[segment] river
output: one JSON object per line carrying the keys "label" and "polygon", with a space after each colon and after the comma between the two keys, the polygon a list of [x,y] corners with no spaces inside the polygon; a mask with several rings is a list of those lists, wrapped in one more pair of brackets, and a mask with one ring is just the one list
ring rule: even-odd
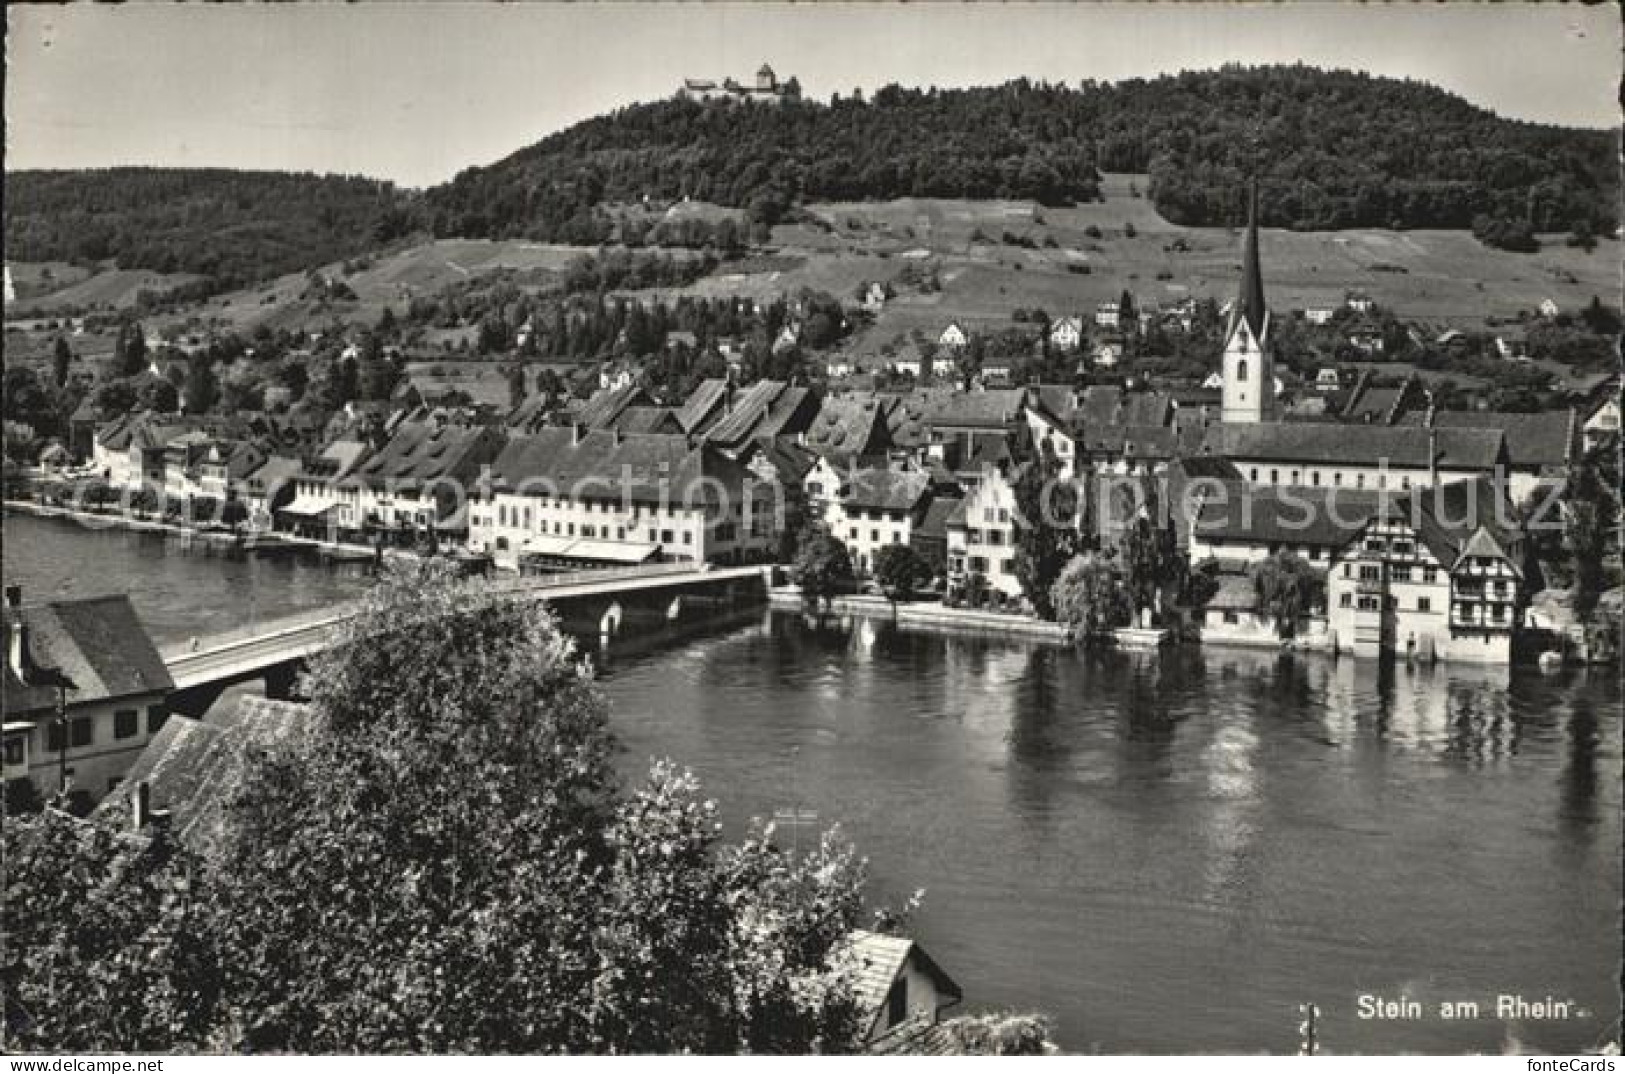
{"label": "river", "polygon": [[[875,623],[811,624],[796,614],[767,613],[607,661],[603,675],[630,778],[653,756],[671,756],[698,772],[735,836],[749,817],[795,808],[841,826],[870,859],[877,900],[927,889],[913,931],[967,993],[966,1008],[1042,1009],[1069,1051],[1285,1051],[1297,1047],[1298,1003],[1318,1005],[1325,1051],[1578,1050],[1617,1036],[1620,880],[1621,693],[1615,674],[1417,670],[1244,652],[1181,650],[1154,657],[1082,654],[1016,643],[906,633]],[[70,522],[7,516],[4,571],[35,597],[126,589],[161,641],[242,622],[249,604],[266,616],[349,595],[365,580],[313,566],[232,561],[153,536],[84,531]],[[1493,1018],[1498,995],[1573,1001],[1567,1019]],[[1360,1019],[1360,995],[1422,1003],[1419,1020]],[[1442,1021],[1438,1003],[1476,1000],[1481,1017]]]}

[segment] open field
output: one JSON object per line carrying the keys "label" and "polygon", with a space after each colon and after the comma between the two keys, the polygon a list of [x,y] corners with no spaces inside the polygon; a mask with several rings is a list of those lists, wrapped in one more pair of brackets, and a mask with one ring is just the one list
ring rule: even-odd
{"label": "open field", "polygon": [[[161,294],[203,279],[197,276],[184,274],[164,274],[149,270],[109,269],[92,274],[86,270],[58,264],[39,264],[20,263],[10,266],[19,294],[18,300],[7,305],[6,318],[27,318],[69,308],[85,310],[132,309],[143,291]],[[50,271],[53,279],[44,278],[45,271]],[[23,280],[30,284],[25,292]],[[30,291],[33,297],[21,297]]]}
{"label": "open field", "polygon": [[[646,300],[684,295],[765,299],[806,288],[830,292],[848,303],[865,280],[893,281],[897,295],[853,347],[865,352],[917,330],[933,338],[950,319],[985,327],[1008,325],[1013,310],[1042,308],[1052,316],[1081,313],[1130,289],[1139,301],[1168,304],[1190,296],[1226,299],[1235,293],[1239,272],[1239,231],[1180,227],[1161,219],[1144,196],[1143,175],[1108,174],[1101,203],[1050,209],[1029,202],[904,199],[882,203],[824,203],[808,207],[816,221],[775,226],[772,246],[685,287],[640,292]],[[1589,255],[1552,238],[1534,255],[1488,250],[1466,232],[1363,230],[1303,233],[1265,229],[1261,237],[1265,285],[1277,312],[1339,303],[1348,290],[1363,290],[1407,318],[1467,328],[1533,308],[1547,296],[1569,309],[1618,291],[1618,246],[1606,239]],[[287,275],[257,287],[227,294],[153,321],[161,329],[195,316],[220,327],[249,332],[258,327],[299,329],[334,323],[373,323],[387,304],[400,311],[410,300],[498,270],[557,272],[590,248],[512,241],[440,240],[382,253],[347,275],[339,264],[321,270],[352,288],[356,300],[324,303],[309,297],[305,274]],[[137,290],[187,279],[113,270],[73,281],[45,301],[132,303]],[[732,215],[732,211],[692,203],[671,208],[666,216]],[[934,274],[942,290],[924,290],[899,278],[923,270]],[[41,266],[17,265],[13,277],[38,285]]]}

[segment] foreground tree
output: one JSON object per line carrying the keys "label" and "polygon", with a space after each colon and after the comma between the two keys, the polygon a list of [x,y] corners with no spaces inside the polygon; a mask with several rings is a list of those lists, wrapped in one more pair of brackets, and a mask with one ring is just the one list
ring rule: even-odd
{"label": "foreground tree", "polygon": [[1279,637],[1285,640],[1295,637],[1299,621],[1312,607],[1322,583],[1315,569],[1300,556],[1283,550],[1253,565],[1251,572],[1259,609],[1273,619]]}
{"label": "foreground tree", "polygon": [[915,588],[930,580],[931,570],[923,558],[908,545],[893,544],[882,547],[875,555],[874,572],[875,578],[893,604],[911,595]]}
{"label": "foreground tree", "polygon": [[803,540],[790,572],[792,580],[800,589],[804,605],[810,609],[821,605],[827,609],[833,597],[853,581],[854,575],[849,552],[844,544],[821,526],[811,531]]}
{"label": "foreground tree", "polygon": [[1096,643],[1115,629],[1128,624],[1132,616],[1133,608],[1123,570],[1109,554],[1090,552],[1076,557],[1067,564],[1052,588],[1051,597],[1058,620],[1074,628],[1083,644]]}

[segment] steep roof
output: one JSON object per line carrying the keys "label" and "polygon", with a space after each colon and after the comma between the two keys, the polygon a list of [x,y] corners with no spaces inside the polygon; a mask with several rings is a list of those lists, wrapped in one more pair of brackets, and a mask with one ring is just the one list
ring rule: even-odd
{"label": "steep roof", "polygon": [[[209,723],[173,714],[157,734],[145,747],[126,776],[123,786],[128,788],[147,783],[152,808],[170,811],[170,832],[192,851],[207,851],[222,834],[227,800],[241,783],[251,749],[260,749],[290,740],[305,733],[314,717],[309,706],[251,696],[242,698],[237,707],[222,723]],[[131,810],[129,793],[107,795],[93,813],[96,819],[127,825]]]}
{"label": "steep roof", "polygon": [[1509,461],[1514,466],[1523,468],[1559,467],[1569,464],[1574,454],[1576,421],[1571,410],[1531,413],[1507,413],[1488,411],[1436,411],[1433,417],[1434,426],[1440,429],[1457,428],[1501,431],[1505,438]]}
{"label": "steep roof", "polygon": [[499,488],[542,495],[573,495],[591,499],[679,505],[690,500],[690,491],[709,503],[720,490],[739,495],[746,480],[755,480],[749,470],[708,444],[693,444],[682,435],[629,434],[600,430],[577,434],[570,428],[548,428],[531,435],[512,438],[492,465],[492,478]]}
{"label": "steep roof", "polygon": [[910,511],[916,506],[929,487],[929,476],[919,471],[902,472],[886,469],[872,468],[854,472],[842,486],[841,497],[843,505],[854,508],[896,511]]}
{"label": "steep roof", "polygon": [[1255,338],[1262,339],[1267,312],[1264,295],[1259,254],[1258,221],[1258,189],[1256,180],[1249,186],[1248,221],[1243,250],[1242,278],[1238,306],[1239,311],[1250,327]]}
{"label": "steep roof", "polygon": [[941,539],[945,538],[948,521],[957,513],[963,518],[964,505],[961,497],[943,497],[933,498],[922,521],[914,530],[915,535],[920,537]]}
{"label": "steep roof", "polygon": [[810,389],[777,381],[764,380],[753,383],[724,407],[724,412],[703,434],[706,439],[730,447],[737,447],[754,438],[793,434],[805,429],[816,412],[813,405],[815,401]]}
{"label": "steep roof", "polygon": [[889,443],[890,438],[881,401],[872,396],[862,397],[828,397],[824,399],[818,414],[806,431],[804,442],[807,448],[821,455],[869,455],[883,452]]}
{"label": "steep roof", "polygon": [[1345,424],[1304,422],[1243,425],[1216,425],[1209,428],[1204,448],[1208,453],[1249,460],[1352,465],[1374,464],[1384,460],[1393,467],[1426,468],[1430,465],[1430,450],[1436,451],[1437,464],[1446,468],[1489,470],[1505,455],[1504,435],[1498,430],[1449,428],[1434,430],[1412,427],[1374,426],[1360,429],[1356,436]]}
{"label": "steep roof", "polygon": [[429,422],[406,422],[398,426],[387,443],[339,483],[344,485],[377,488],[390,484],[401,486],[462,475],[500,440],[500,434],[491,429]]}
{"label": "steep roof", "polygon": [[729,381],[724,378],[709,378],[699,384],[677,412],[678,419],[684,432],[691,433],[701,432],[719,414],[730,387]]}
{"label": "steep roof", "polygon": [[[126,595],[117,594],[4,609],[8,641],[13,623],[19,621],[26,627],[29,656],[37,667],[58,669],[76,686],[65,695],[69,706],[170,690],[174,684],[161,657]],[[55,687],[24,685],[7,660],[4,673],[3,707],[6,718],[55,709]]]}
{"label": "steep roof", "polygon": [[1289,488],[1228,484],[1225,496],[1209,496],[1201,504],[1193,524],[1194,535],[1208,541],[1237,541],[1250,544],[1281,544],[1333,548],[1341,547],[1364,527],[1381,503],[1379,492],[1336,488]]}
{"label": "steep roof", "polygon": [[926,422],[929,426],[959,429],[991,429],[1007,427],[1018,419],[1025,405],[1025,393],[1023,389],[991,389],[978,392],[954,393],[939,400],[926,414]]}
{"label": "steep roof", "polygon": [[639,384],[633,382],[618,388],[601,389],[584,402],[580,403],[575,413],[575,420],[591,429],[610,428],[627,408],[636,405],[651,405],[653,401]]}
{"label": "steep roof", "polygon": [[854,991],[860,1003],[864,1037],[868,1035],[885,1006],[891,987],[912,956],[920,970],[933,978],[939,993],[956,1000],[963,997],[962,989],[911,938],[886,935],[863,930],[854,930],[844,953],[850,955],[855,963]]}
{"label": "steep roof", "polygon": [[683,433],[674,408],[651,406],[631,406],[624,409],[614,423],[614,427],[628,433]]}

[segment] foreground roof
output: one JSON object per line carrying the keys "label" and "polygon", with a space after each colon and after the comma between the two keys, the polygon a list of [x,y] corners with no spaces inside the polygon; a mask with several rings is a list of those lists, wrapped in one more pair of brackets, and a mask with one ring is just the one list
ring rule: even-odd
{"label": "foreground roof", "polygon": [[[77,687],[65,695],[68,706],[171,690],[174,685],[164,662],[126,595],[119,594],[5,609],[7,634],[18,619],[27,629],[29,655],[37,666],[59,670]],[[7,718],[55,710],[56,688],[49,686],[29,686],[17,677],[8,659],[4,672],[3,710]]]}

